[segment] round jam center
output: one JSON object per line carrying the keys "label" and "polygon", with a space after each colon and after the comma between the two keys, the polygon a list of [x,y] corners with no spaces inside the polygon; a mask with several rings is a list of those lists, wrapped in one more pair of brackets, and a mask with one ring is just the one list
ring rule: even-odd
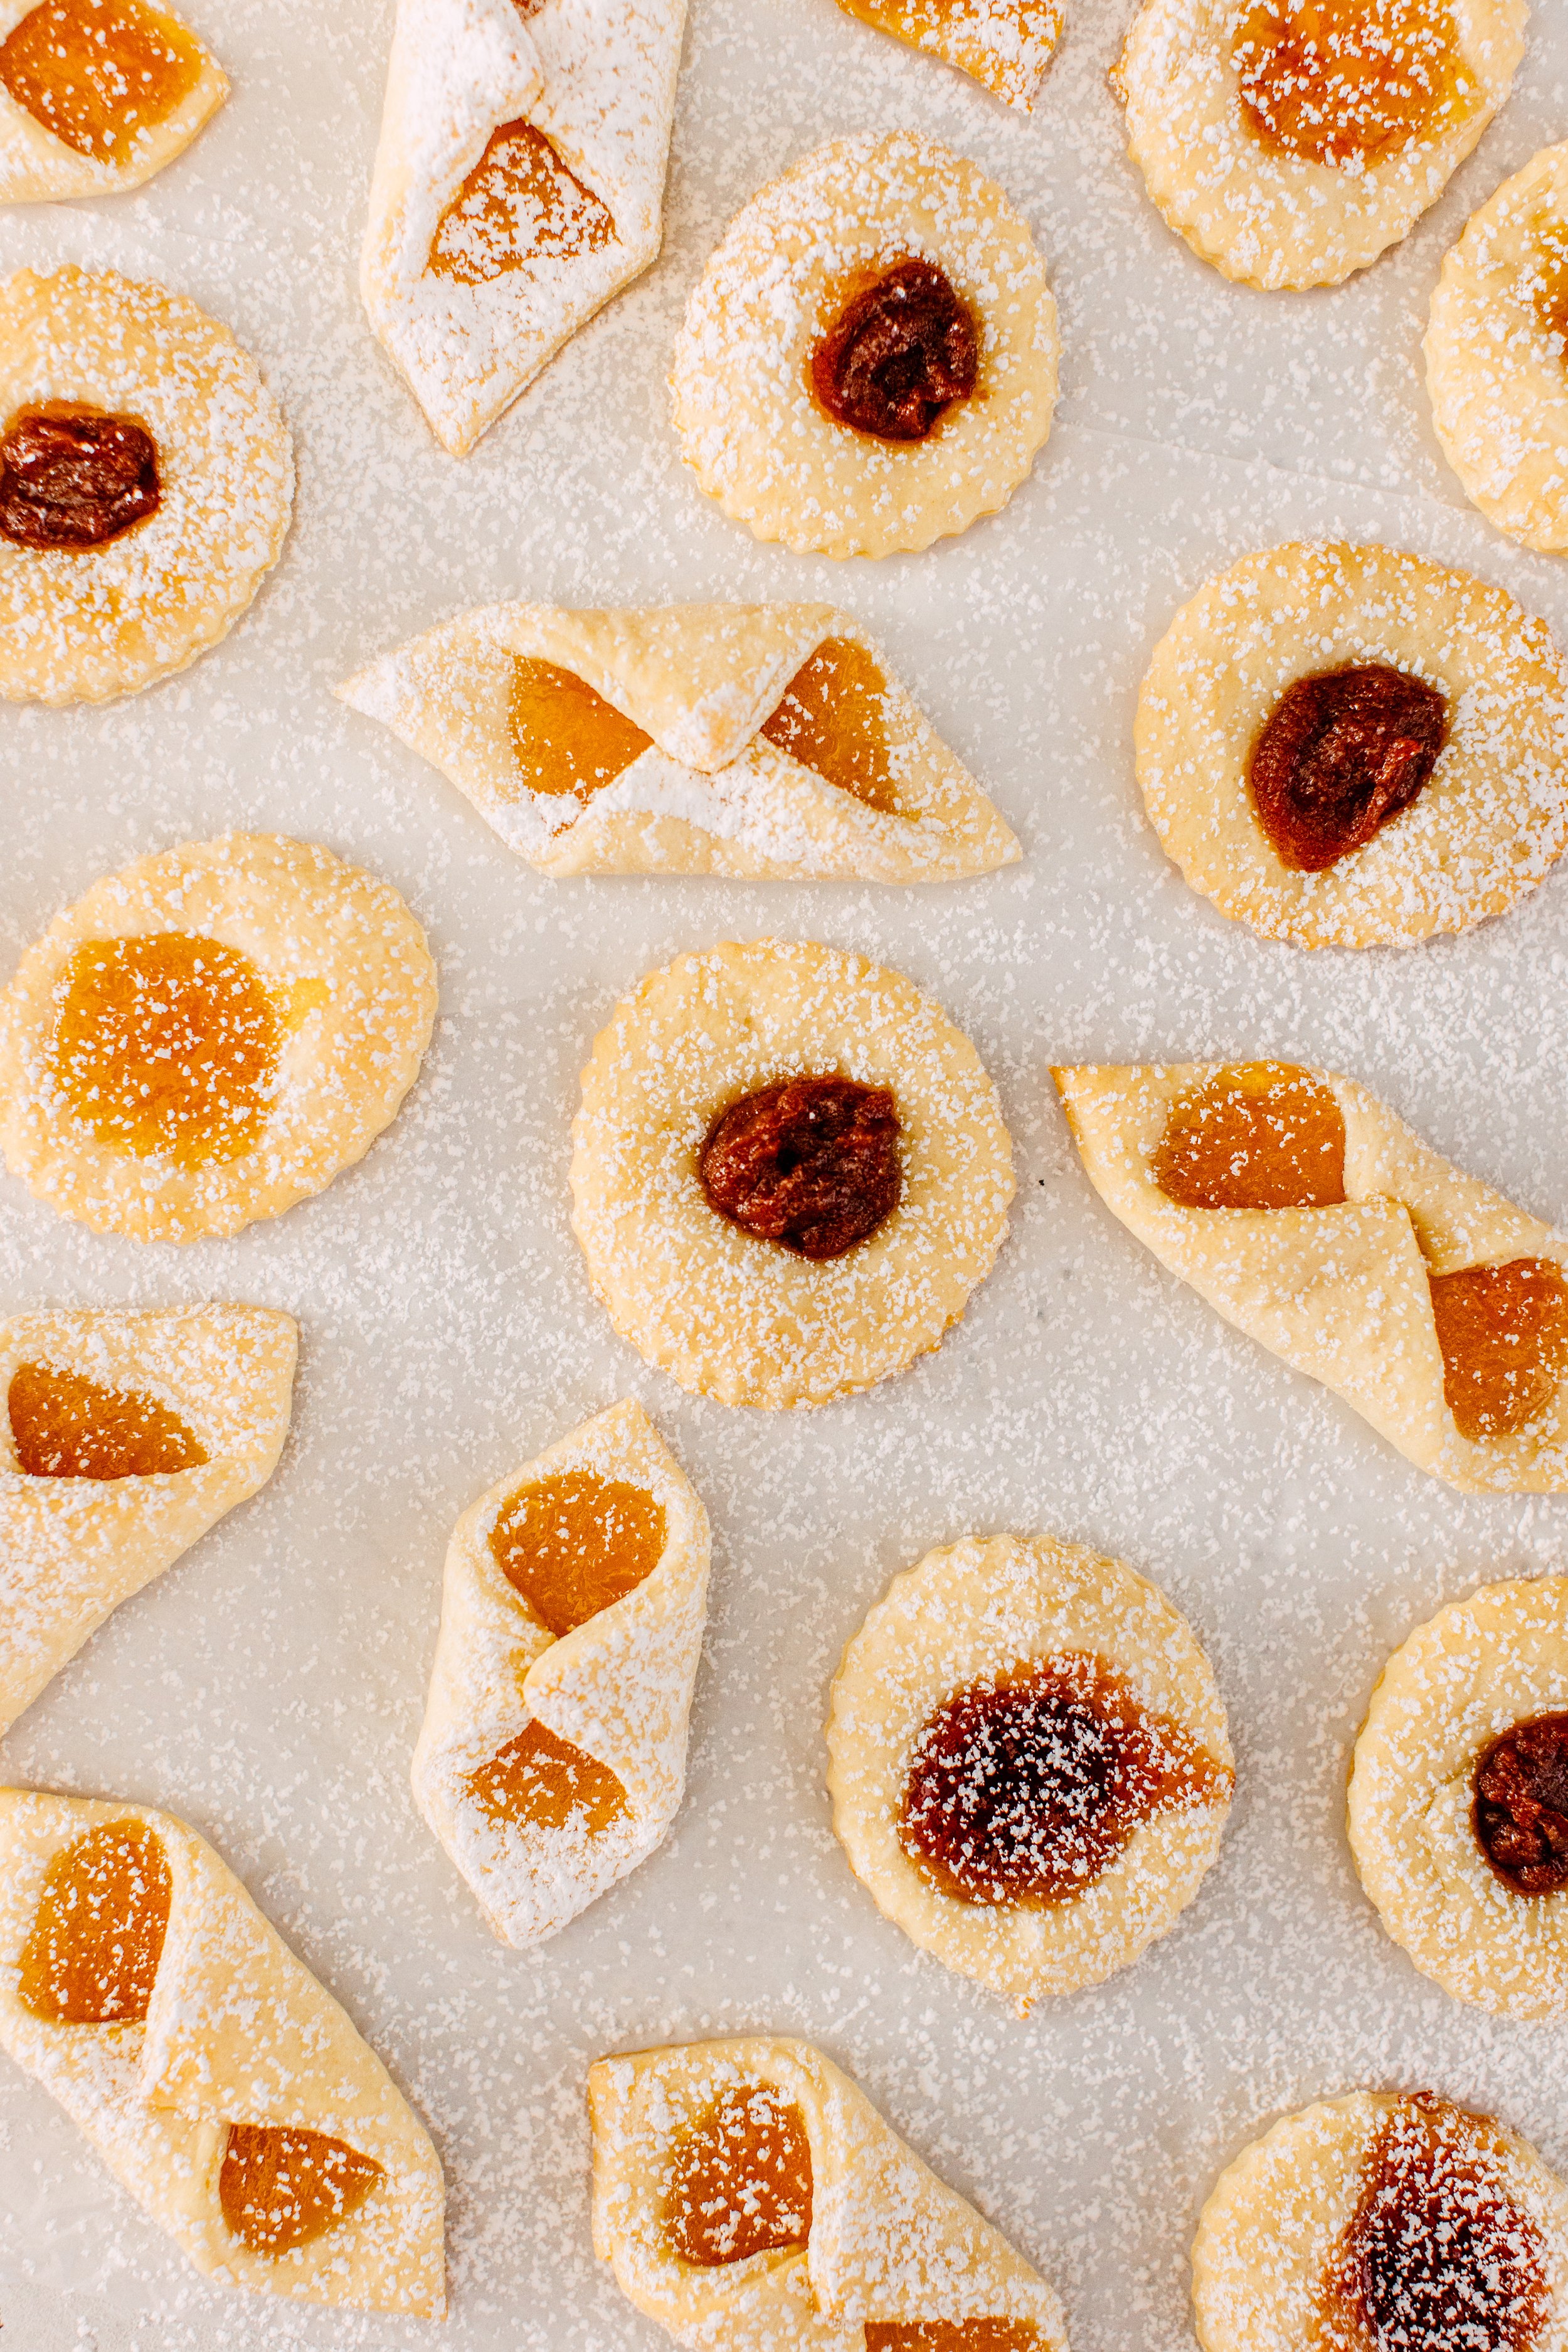
{"label": "round jam center", "polygon": [[521,1825],[558,1832],[571,1826],[589,1836],[600,1834],[627,1808],[626,1791],[616,1772],[535,1719],[517,1737],[468,1779],[467,1790],[491,1823]]}
{"label": "round jam center", "polygon": [[1183,1207],[1205,1209],[1274,1209],[1339,1204],[1344,1201],[1344,1120],[1334,1095],[1305,1071],[1289,1065],[1260,1063],[1227,1066],[1174,1104],[1150,1166],[1155,1181],[1166,1196]]}
{"label": "round jam center", "polygon": [[813,2178],[809,2142],[799,2108],[771,2084],[752,2082],[734,2085],[675,2144],[662,2218],[668,2242],[681,2260],[704,2268],[721,2267],[767,2252],[805,2246],[812,2225]]}
{"label": "round jam center", "polygon": [[483,285],[535,261],[574,259],[608,247],[616,236],[614,219],[603,203],[572,173],[550,140],[530,121],[517,118],[494,131],[481,157],[443,214],[433,239],[428,266],[434,275],[462,285]]}
{"label": "round jam center", "polygon": [[305,2128],[231,2125],[219,2177],[219,2201],[227,2227],[252,2252],[266,2256],[281,2254],[317,2240],[356,2211],[384,2175],[383,2166],[340,2140]]}
{"label": "round jam center", "polygon": [[1445,698],[1423,680],[1376,663],[1296,679],[1278,702],[1250,755],[1248,781],[1261,827],[1283,864],[1297,871],[1321,872],[1363,846],[1415,800],[1428,782],[1447,738],[1447,718]]}
{"label": "round jam center", "polygon": [[1429,1277],[1434,1319],[1445,1366],[1445,1397],[1461,1435],[1479,1443],[1519,1433],[1549,1404],[1568,1367],[1568,1281],[1554,1260],[1525,1258]]}
{"label": "round jam center", "polygon": [[652,740],[584,681],[555,664],[531,656],[514,656],[509,714],[510,738],[523,789],[552,796],[572,796],[585,803],[649,748]]}
{"label": "round jam center", "polygon": [[20,1961],[17,1999],[33,2016],[51,2021],[74,2024],[135,2023],[146,2019],[169,1922],[173,1891],[172,1876],[161,1839],[142,1823],[129,1820],[104,1824],[85,1833],[51,1859],[37,1911]]}
{"label": "round jam center", "polygon": [[14,544],[35,550],[86,550],[108,543],[158,510],[162,499],[157,447],[150,433],[129,418],[86,413],[23,413],[15,419],[0,442],[0,535]]}
{"label": "round jam center", "polygon": [[207,1454],[181,1418],[146,1392],[104,1387],[75,1372],[26,1361],[17,1366],[8,1389],[8,1411],[17,1465],[28,1475],[107,1480],[181,1472],[207,1463]]}
{"label": "round jam center", "polygon": [[1231,52],[1244,123],[1267,152],[1327,166],[1373,166],[1390,162],[1418,142],[1441,135],[1465,119],[1474,85],[1462,68],[1455,23],[1444,0],[1300,0],[1287,9],[1266,1],[1244,15]]}
{"label": "round jam center", "polygon": [[1531,1895],[1552,1893],[1568,1884],[1568,1713],[1542,1715],[1512,1727],[1485,1748],[1474,1769],[1472,1822],[1477,1842],[1495,1874],[1517,1893]]}
{"label": "round jam center", "polygon": [[639,1586],[658,1565],[667,1542],[664,1507],[645,1488],[575,1470],[521,1488],[500,1509],[489,1538],[491,1554],[511,1585],[549,1631],[561,1637]]}
{"label": "round jam center", "polygon": [[699,1173],[710,1206],[744,1230],[814,1262],[837,1258],[873,1234],[896,1208],[903,1192],[897,1109],[890,1091],[833,1075],[781,1080],[742,1098],[719,1116],[699,1153]]}
{"label": "round jam center", "polygon": [[179,25],[137,0],[44,0],[20,21],[0,47],[0,86],[44,129],[78,153],[116,164],[132,157],[141,138],[184,100],[202,76],[202,51]]}
{"label": "round jam center", "polygon": [[870,655],[852,640],[830,637],[818,646],[790,682],[782,699],[759,730],[763,737],[864,803],[885,813],[896,813],[900,803],[888,735],[888,681]]}
{"label": "round jam center", "polygon": [[852,299],[812,352],[809,375],[816,399],[830,418],[880,439],[905,443],[927,438],[947,408],[974,394],[978,378],[978,339],[973,319],[943,271],[930,261],[912,259],[898,264]]}

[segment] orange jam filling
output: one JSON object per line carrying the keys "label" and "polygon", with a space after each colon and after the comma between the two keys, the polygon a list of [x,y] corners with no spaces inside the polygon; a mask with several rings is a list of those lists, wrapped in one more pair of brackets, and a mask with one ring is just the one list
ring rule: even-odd
{"label": "orange jam filling", "polygon": [[865,2328],[865,2352],[1034,2352],[1044,2342],[1033,2323],[983,2317],[959,2322],[931,2320],[905,2323],[867,2323]]}
{"label": "orange jam filling", "polygon": [[130,158],[140,138],[180,105],[198,82],[203,69],[202,51],[181,26],[137,0],[45,0],[24,17],[0,47],[0,81],[15,102],[54,136],[79,154],[115,164]]}
{"label": "orange jam filling", "polygon": [[9,1418],[18,1467],[28,1475],[105,1480],[177,1473],[206,1464],[209,1455],[180,1417],[146,1392],[105,1387],[76,1372],[37,1362],[24,1362],[16,1369],[8,1391]]}
{"label": "orange jam filling", "polygon": [[482,156],[441,216],[430,250],[429,269],[436,275],[464,285],[481,285],[536,260],[578,257],[606,247],[615,237],[615,223],[607,208],[570,170],[551,141],[529,121],[520,119],[500,125],[491,135]]}
{"label": "orange jam filling", "polygon": [[339,2139],[310,2129],[231,2125],[219,2177],[219,2201],[227,2227],[251,2252],[277,2256],[317,2240],[356,2212],[384,2175],[384,2168]]}
{"label": "orange jam filling", "polygon": [[826,782],[884,814],[897,812],[899,796],[890,758],[887,719],[888,682],[874,658],[862,647],[847,638],[829,638],[817,647],[792,679],[781,701],[759,730],[765,739],[821,775]]}
{"label": "orange jam filling", "polygon": [[183,1171],[233,1160],[256,1149],[264,1129],[278,1066],[280,1025],[258,969],[243,952],[210,938],[166,932],[89,941],[76,948],[55,986],[55,1024],[48,1055],[53,1076],[70,1109],[107,1148],[140,1158],[166,1156]]}
{"label": "orange jam filling", "polygon": [[1151,1164],[1155,1181],[1166,1196],[1183,1207],[1205,1209],[1273,1209],[1338,1204],[1344,1201],[1345,1130],[1342,1114],[1332,1093],[1308,1072],[1289,1064],[1262,1063],[1228,1065],[1174,1103]]}
{"label": "orange jam filling", "polygon": [[600,1834],[626,1809],[626,1789],[613,1770],[535,1720],[467,1780],[468,1792],[489,1821],[558,1831],[573,1824],[591,1835]]}
{"label": "orange jam filling", "polygon": [[521,1487],[501,1507],[489,1538],[492,1557],[515,1591],[550,1632],[559,1638],[638,1587],[657,1567],[667,1541],[664,1507],[646,1489],[584,1471],[571,1471]]}
{"label": "orange jam filling", "polygon": [[1461,1435],[1474,1442],[1515,1434],[1542,1412],[1568,1368],[1568,1281],[1554,1260],[1521,1258],[1500,1265],[1473,1266],[1430,1279],[1433,1311],[1445,1367],[1445,1398]]}
{"label": "orange jam filling", "polygon": [[1458,127],[1473,105],[1478,87],[1462,64],[1457,27],[1445,0],[1298,0],[1288,7],[1264,0],[1243,16],[1231,49],[1244,123],[1267,152],[1323,165],[1378,165]]}
{"label": "orange jam filling", "polygon": [[40,2020],[71,2024],[138,2023],[147,2016],[169,1920],[174,1884],[162,1842],[151,1829],[132,1819],[89,1830],[59,1853],[49,1863],[34,1922],[21,1956],[17,1996],[23,2007]]}
{"label": "orange jam filling", "polygon": [[510,732],[522,788],[541,794],[574,796],[584,803],[648,749],[653,740],[583,679],[553,663],[530,656],[515,656],[510,699]]}
{"label": "orange jam filling", "polygon": [[812,2225],[813,2175],[809,2143],[800,2108],[771,2084],[752,2081],[729,2088],[675,2146],[663,2209],[664,2234],[679,2259],[706,2269],[727,2265],[760,2253],[805,2246]]}

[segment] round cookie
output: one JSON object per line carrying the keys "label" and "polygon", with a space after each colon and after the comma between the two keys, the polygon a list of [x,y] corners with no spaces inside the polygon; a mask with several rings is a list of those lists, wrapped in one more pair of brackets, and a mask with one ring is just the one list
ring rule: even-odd
{"label": "round cookie", "polygon": [[70,267],[45,278],[23,269],[0,284],[0,698],[61,704],[127,694],[183,667],[228,632],[279,556],[291,511],[294,467],[285,418],[247,352],[193,303],[161,288]]}
{"label": "round cookie", "polygon": [[[1193,887],[1264,935],[1306,947],[1387,945],[1462,929],[1503,910],[1542,880],[1568,843],[1568,744],[1563,666],[1547,625],[1490,584],[1417,557],[1373,545],[1289,543],[1247,556],[1205,584],[1178,614],[1154,652],[1140,694],[1135,730],[1137,771],[1148,812],[1164,847]],[[1383,733],[1378,758],[1353,772],[1342,814],[1361,809],[1361,843],[1316,871],[1288,863],[1261,821],[1255,754],[1300,693],[1371,670],[1437,713],[1442,748],[1405,776],[1415,795],[1403,803],[1394,779],[1411,749],[1403,717]]]}
{"label": "round cookie", "polygon": [[1166,223],[1224,276],[1268,290],[1337,284],[1402,238],[1436,198],[1507,96],[1523,48],[1527,0],[1325,0],[1298,12],[1284,0],[1144,0],[1111,79],[1124,103],[1129,150]]}
{"label": "round cookie", "polygon": [[[820,945],[763,939],[684,955],[645,979],[619,1005],[592,1050],[574,1129],[573,1222],[593,1285],[620,1335],[686,1388],[730,1403],[773,1407],[815,1404],[871,1386],[936,1346],[995,1260],[1015,1187],[1010,1146],[994,1090],[969,1041],[905,978],[854,954]],[[701,1171],[720,1122],[775,1087],[823,1078],[882,1118],[868,1137],[878,1213],[864,1236],[815,1259],[715,1208]],[[898,1131],[886,1125],[889,1093]]]}
{"label": "round cookie", "polygon": [[271,835],[235,835],[146,857],[94,885],[26,953],[0,1001],[0,1143],[7,1166],[42,1200],[96,1231],[172,1242],[232,1234],[324,1188],[390,1124],[416,1076],[434,1026],[436,975],[421,929],[397,891],[318,846]]}
{"label": "round cookie", "polygon": [[1217,1855],[1235,1773],[1224,1708],[1206,1658],[1184,1620],[1154,1587],[1124,1565],[1049,1538],[997,1537],[942,1548],[897,1578],[847,1647],[832,1693],[826,1736],[835,1828],[850,1864],[883,1911],[944,1966],[985,1983],[1026,2014],[1034,2000],[1102,1981],[1170,1929]]}
{"label": "round cookie", "polygon": [[[733,221],[693,292],[675,346],[670,376],[675,429],[701,488],[759,538],[837,557],[920,550],[1001,508],[1026,476],[1051,427],[1059,347],[1055,302],[1028,229],[1001,190],[967,160],[935,143],[901,132],[832,141],[763,188]],[[837,400],[832,366],[892,348],[850,336],[856,307],[888,299],[873,331],[885,339],[930,296],[939,276],[969,323],[970,391],[939,405],[922,437],[897,438],[834,415],[822,402],[825,389]],[[928,319],[937,356],[950,372],[931,383],[959,383],[956,353]]]}

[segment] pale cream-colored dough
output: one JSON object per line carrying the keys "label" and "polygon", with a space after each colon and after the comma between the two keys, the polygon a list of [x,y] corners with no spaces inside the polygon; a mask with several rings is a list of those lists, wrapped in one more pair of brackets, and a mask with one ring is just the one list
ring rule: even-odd
{"label": "pale cream-colored dough", "polygon": [[[270,835],[233,835],[148,856],[92,886],[26,954],[0,1003],[0,1145],[8,1166],[40,1199],[94,1230],[175,1242],[233,1233],[323,1189],[390,1124],[416,1076],[434,1025],[437,978],[422,930],[398,892],[320,846]],[[258,1144],[241,1158],[184,1170],[163,1157],[136,1158],[103,1144],[58,1096],[49,1066],[57,980],[81,942],[177,931],[217,940],[250,957],[274,1003],[281,1033],[277,1089]]]}
{"label": "pale cream-colored dough", "polygon": [[[1355,2211],[1362,2187],[1361,2166],[1401,2095],[1390,2091],[1356,2091],[1284,2116],[1240,2153],[1220,2176],[1202,2211],[1191,2257],[1195,2328],[1203,2352],[1300,2352],[1321,2341],[1320,2298],[1326,2271]],[[1542,2332],[1531,2338],[1531,2352],[1563,2352],[1568,2344],[1568,2192],[1529,2145],[1491,2118],[1483,2118],[1489,2166],[1514,2207],[1535,2223],[1543,2242],[1548,2298]]]}
{"label": "pale cream-colored dough", "polygon": [[1467,495],[1495,527],[1529,547],[1544,551],[1568,551],[1568,343],[1546,315],[1568,292],[1568,143],[1542,150],[1472,215],[1461,237],[1446,257],[1433,298],[1424,349],[1435,432]]}
{"label": "pale cream-colored dough", "polygon": [[[143,184],[185,149],[227,97],[230,85],[219,64],[187,21],[162,0],[148,0],[153,16],[174,26],[201,51],[200,71],[186,95],[159,121],[142,128],[127,155],[118,161],[84,154],[53,133],[0,84],[0,203],[72,199],[110,194]],[[4,42],[34,13],[38,0],[0,0],[0,42]]]}
{"label": "pale cream-colored dough", "polygon": [[1029,110],[1064,23],[1061,0],[837,0],[847,13],[967,73],[1013,106]]}
{"label": "pale cream-colored dough", "polygon": [[[649,1855],[668,1833],[684,1792],[688,1721],[705,1623],[710,1538],[705,1507],[637,1402],[628,1399],[595,1416],[483,1494],[458,1522],[447,1557],[440,1634],[425,1717],[413,1764],[413,1790],[426,1820],[471,1888],[496,1935],[521,1948],[553,1934]],[[522,1489],[576,1470],[646,1489],[665,1510],[666,1545],[650,1576],[620,1600],[557,1639],[532,1613],[495,1559],[489,1540],[498,1517]],[[558,1830],[489,1821],[469,1794],[468,1779],[535,1721],[613,1770],[626,1792],[627,1807],[601,1832],[587,1832],[580,1816]]]}
{"label": "pale cream-colored dough", "polygon": [[1389,1933],[1417,1966],[1452,1995],[1502,2016],[1522,2020],[1560,2019],[1568,2013],[1568,1890],[1531,1895],[1518,1893],[1492,1872],[1472,1829],[1473,1775],[1482,1749],[1510,1727],[1541,1715],[1568,1711],[1568,1578],[1552,1577],[1488,1585],[1420,1625],[1392,1655],[1378,1680],[1354,1753],[1347,1805],[1350,1843],[1363,1885]]}
{"label": "pale cream-colored dough", "polygon": [[[1166,223],[1224,276],[1268,290],[1337,284],[1403,238],[1437,197],[1505,100],[1523,51],[1528,0],[1443,0],[1472,89],[1446,124],[1378,163],[1326,163],[1267,149],[1244,117],[1234,47],[1243,10],[1235,0],[1143,0],[1111,79],[1125,106],[1129,151]],[[1278,17],[1306,13],[1307,0],[1275,0]]]}
{"label": "pale cream-colored dough", "polygon": [[[201,2272],[229,2284],[303,2301],[440,2318],[444,2311],[443,2182],[436,2150],[380,2061],[331,1996],[293,1955],[212,1847],[177,1818],[142,1805],[0,1790],[0,2044],[58,2101],[125,2189]],[[169,1926],[145,2022],[96,2025],[39,2020],[17,1998],[17,1964],[34,1922],[49,1862],[85,1832],[120,1821],[142,1824],[161,1840],[174,1881]],[[312,2242],[270,2257],[252,2252],[228,2228],[219,2202],[218,2179],[231,2124],[306,2129],[339,2138],[385,2170],[358,2210]]]}
{"label": "pale cream-colored dough", "polygon": [[[361,294],[373,329],[405,377],[437,437],[453,455],[465,455],[581,326],[656,258],[687,0],[555,0],[521,12],[513,0],[399,0],[361,267]],[[610,213],[616,232],[603,246],[539,257],[479,283],[460,283],[429,269],[432,245],[444,215],[498,128],[522,119],[546,136],[571,173]]]}
{"label": "pale cream-colored dough", "polygon": [[[264,1485],[276,1466],[289,1427],[298,1333],[293,1318],[273,1309],[221,1304],[167,1313],[90,1309],[25,1313],[0,1323],[0,1730],[2,1734],[119,1605],[162,1573],[219,1519]],[[16,1368],[26,1362],[79,1374],[102,1387],[150,1394],[185,1423],[209,1457],[205,1463],[180,1472],[111,1479],[27,1475],[18,1468],[5,1400]]]}
{"label": "pale cream-colored dough", "polygon": [[[864,2352],[864,2326],[991,2318],[1033,2327],[1037,2352],[1066,2352],[1066,2329],[1056,2293],[967,2202],[935,2177],[841,2072],[807,2042],[760,2036],[661,2048],[601,2059],[589,2073],[595,2249],[630,2301],[681,2344],[726,2352]],[[690,2265],[672,2252],[664,2235],[664,2205],[674,2144],[731,2087],[766,2084],[798,2108],[811,2151],[813,2221],[805,2247],[763,2253],[711,2269]]]}
{"label": "pale cream-colored dough", "polygon": [[[574,1127],[573,1223],[595,1287],[619,1334],[683,1386],[729,1403],[776,1407],[819,1403],[871,1386],[936,1346],[994,1263],[1015,1188],[1010,1145],[994,1087],[968,1040],[903,976],[822,944],[763,939],[684,955],[643,980],[595,1042]],[[715,1118],[739,1098],[787,1076],[836,1073],[892,1090],[901,1128],[902,1200],[874,1234],[837,1259],[815,1264],[743,1231],[710,1207],[698,1173],[698,1155]]]}
{"label": "pale cream-colored dough", "polygon": [[[1210,581],[1180,610],[1155,650],[1141,691],[1135,730],[1137,770],[1147,810],[1166,851],[1193,887],[1265,936],[1308,947],[1360,947],[1425,940],[1502,912],[1542,879],[1568,844],[1568,682],[1549,627],[1487,582],[1380,546],[1293,542],[1250,555]],[[1359,850],[1317,874],[1292,870],[1281,861],[1259,823],[1247,774],[1252,751],[1281,696],[1295,680],[1360,664],[1383,664],[1417,677],[1446,697],[1450,733],[1420,796]]]}
{"label": "pale cream-colored dough", "polygon": [[[545,874],[659,872],[789,878],[832,877],[897,883],[940,881],[989,870],[1020,855],[1011,832],[889,670],[872,637],[845,614],[826,604],[705,605],[577,613],[519,604],[482,609],[440,625],[351,678],[339,691],[343,701],[384,723],[449,777],[511,848]],[[874,657],[887,684],[881,705],[899,806],[882,811],[842,788],[759,733],[801,667],[826,638],[848,640]],[[584,803],[571,793],[538,793],[521,781],[509,709],[515,656],[542,658],[578,676],[653,740],[649,747]]]}
{"label": "pale cream-colored dough", "polygon": [[[1047,1537],[997,1536],[941,1548],[896,1578],[847,1647],[832,1690],[826,1735],[835,1829],[852,1867],[886,1915],[945,1966],[982,1982],[1026,2014],[1038,1996],[1072,1992],[1124,1968],[1173,1925],[1219,1853],[1234,1768],[1224,1708],[1207,1659],[1184,1620],[1158,1590],[1123,1564]],[[941,1888],[904,1853],[897,1834],[912,1753],[926,1721],[952,1695],[1029,1659],[1041,1662],[1068,1654],[1099,1655],[1121,1675],[1143,1707],[1177,1724],[1226,1775],[1225,1797],[1160,1813],[1138,1825],[1110,1864],[1071,1900],[1036,1906],[966,1904]]]}
{"label": "pale cream-colored dough", "polygon": [[1444,1397],[1444,1364],[1432,1311],[1428,1276],[1522,1257],[1549,1258],[1568,1271],[1568,1243],[1479,1181],[1446,1162],[1367,1091],[1342,1075],[1314,1069],[1309,1074],[1336,1097],[1345,1123],[1344,1202],[1334,1206],[1208,1211],[1181,1207],[1158,1188],[1152,1165],[1173,1104],[1226,1064],[1061,1067],[1052,1072],[1088,1176],[1108,1207],[1154,1255],[1237,1328],[1343,1398],[1412,1463],[1465,1492],[1559,1492],[1568,1486],[1568,1374],[1541,1414],[1518,1433],[1476,1442],[1460,1436]]}
{"label": "pale cream-colored dough", "polygon": [[129,418],[150,432],[157,446],[162,503],[156,512],[98,548],[37,550],[0,537],[0,698],[59,704],[126,695],[181,668],[230,631],[279,554],[291,512],[294,477],[290,441],[282,412],[249,356],[226,330],[190,301],[160,287],[69,267],[45,277],[25,269],[0,282],[0,431],[22,414],[57,404]]}
{"label": "pale cream-colored dough", "polygon": [[[676,434],[702,489],[760,539],[837,557],[921,550],[1003,507],[1027,474],[1051,427],[1059,348],[1055,301],[1027,226],[999,187],[965,159],[937,144],[903,131],[829,142],[764,187],[733,221],[692,293],[673,354],[670,379]],[[974,395],[950,406],[923,442],[892,444],[836,421],[818,406],[809,385],[809,356],[852,297],[897,263],[914,257],[938,264],[974,317],[980,376]]]}

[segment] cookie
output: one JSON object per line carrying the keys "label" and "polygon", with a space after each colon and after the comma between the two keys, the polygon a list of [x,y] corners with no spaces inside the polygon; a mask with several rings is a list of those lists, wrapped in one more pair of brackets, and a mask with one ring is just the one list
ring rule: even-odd
{"label": "cookie", "polygon": [[165,7],[147,5],[144,0],[0,0],[0,202],[92,198],[139,186],[179,155],[224,101],[230,85],[216,60],[185,23]]}
{"label": "cookie", "polygon": [[1063,26],[1061,0],[837,0],[847,13],[968,74],[1010,104],[1029,110]]}

